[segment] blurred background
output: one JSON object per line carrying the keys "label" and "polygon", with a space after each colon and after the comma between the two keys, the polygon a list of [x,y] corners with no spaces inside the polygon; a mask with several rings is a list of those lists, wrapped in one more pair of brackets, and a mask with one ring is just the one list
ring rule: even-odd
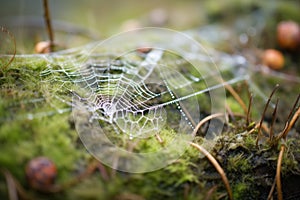
{"label": "blurred background", "polygon": [[[53,26],[56,32],[56,40],[72,43],[67,45],[68,47],[81,45],[86,43],[91,40],[106,38],[121,31],[148,26],[168,27],[177,30],[195,29],[205,25],[218,24],[229,27],[241,40],[245,40],[243,33],[257,37],[263,30],[266,26],[272,31],[264,34],[268,36],[268,41],[272,41],[274,37],[275,26],[278,21],[287,19],[291,20],[300,21],[298,13],[300,8],[300,2],[296,0],[287,1],[267,1],[249,0],[245,1],[235,0],[213,1],[205,0],[201,1],[193,0],[166,0],[162,1],[158,0],[144,1],[126,0],[128,1],[116,0],[105,1],[103,0],[88,0],[84,1],[78,0],[50,0],[49,3],[51,17]],[[42,40],[47,40],[47,37],[43,15],[43,0],[2,0],[0,11],[0,25],[8,28],[14,35],[17,39],[18,49],[19,53],[30,52],[31,44],[26,37],[35,42]],[[58,35],[63,33],[67,33],[68,37],[62,37]]]}
{"label": "blurred background", "polygon": [[[103,35],[114,33],[115,31],[119,31],[120,28],[126,21],[135,19],[142,20],[147,26],[152,24],[145,21],[148,21],[151,14],[157,16],[152,16],[154,24],[151,25],[161,25],[167,21],[170,27],[185,29],[193,25],[198,25],[205,22],[205,18],[204,13],[201,8],[203,3],[200,1],[193,0],[183,1],[173,1],[169,0],[163,1],[156,0],[143,2],[131,0],[126,1],[116,0],[107,1],[101,0],[86,0],[88,1],[72,0],[61,1],[57,0],[50,0],[49,3],[51,14],[53,20],[63,21],[75,24],[96,32]],[[24,0],[6,0],[1,8],[0,7],[1,18],[22,17],[28,17],[43,18],[43,1],[31,0],[26,1]]]}
{"label": "blurred background", "polygon": [[[131,29],[147,26],[163,26],[178,29],[186,29],[190,27],[198,26],[204,23],[205,19],[201,10],[201,3],[195,0],[185,1],[157,1],[159,0],[141,2],[132,0],[126,1],[115,0],[109,1],[89,0],[85,1],[75,0],[68,0],[64,1],[54,0],[49,0],[49,6],[53,27],[56,32],[56,40],[65,41],[66,37],[60,39],[59,33],[67,33],[68,36],[76,36],[75,40],[71,37],[67,37],[73,47],[87,43],[86,39],[94,40],[107,37],[114,34]],[[24,45],[23,43],[28,41],[27,35],[30,40],[35,40],[34,42],[47,39],[45,24],[43,16],[44,12],[43,7],[43,1],[31,0],[27,1],[23,0],[6,0],[2,5],[0,9],[0,24],[10,30],[17,39],[19,53],[27,52],[20,46],[32,46],[29,44]]]}

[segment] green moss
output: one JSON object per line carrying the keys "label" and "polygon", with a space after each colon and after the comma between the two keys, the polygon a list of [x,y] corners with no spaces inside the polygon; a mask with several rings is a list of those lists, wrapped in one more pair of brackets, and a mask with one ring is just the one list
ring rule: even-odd
{"label": "green moss", "polygon": [[83,181],[82,182],[82,183],[74,187],[67,191],[66,196],[65,194],[66,199],[72,199],[76,200],[87,199],[94,199],[92,200],[101,199],[110,199],[108,198],[110,197],[106,196],[107,192],[107,190],[112,190],[107,187],[108,185],[103,183],[102,181],[99,181],[99,177],[95,176],[93,177],[92,177]]}
{"label": "green moss", "polygon": [[[0,72],[0,142],[1,146],[0,157],[0,168],[6,169],[25,187],[26,191],[38,199],[115,199],[129,197],[152,199],[205,199],[209,191],[212,191],[212,199],[216,199],[227,193],[219,174],[207,158],[194,148],[187,147],[183,155],[165,168],[153,172],[141,174],[130,174],[122,172],[116,172],[112,169],[105,167],[109,180],[104,179],[98,169],[91,176],[87,177],[74,186],[68,187],[62,192],[51,194],[43,194],[30,189],[26,181],[24,168],[27,162],[31,159],[38,156],[47,156],[56,163],[58,170],[57,184],[61,185],[75,178],[88,167],[91,155],[87,153],[79,139],[76,131],[70,121],[71,112],[60,113],[61,110],[71,108],[53,95],[59,96],[70,102],[73,98],[64,87],[71,88],[76,87],[70,84],[62,86],[62,82],[55,80],[57,76],[63,80],[69,80],[69,77],[59,73],[40,76],[42,71],[49,67],[46,60],[42,57],[16,58],[10,66]],[[275,176],[280,143],[272,144],[265,142],[256,147],[257,132],[248,133],[255,124],[246,125],[244,118],[234,117],[224,128],[222,134],[215,138],[215,144],[209,143],[198,135],[193,141],[206,148],[211,147],[210,152],[217,160],[226,173],[231,185],[235,199],[249,199],[266,198]],[[259,1],[239,1],[233,0],[219,3],[209,1],[205,3],[212,19],[234,18],[233,12],[237,11],[247,13],[264,4]],[[287,139],[285,152],[282,164],[282,180],[299,173],[299,135],[296,127],[296,133]],[[292,19],[299,21],[297,6],[295,2],[291,3],[281,2],[274,16],[267,19],[268,28],[273,36],[275,26],[278,20]],[[277,77],[271,78],[265,75],[253,74],[253,78],[261,91],[268,95],[274,84],[279,82]],[[100,122],[106,132],[111,133],[107,136],[117,145],[124,148],[134,144],[135,140],[128,141],[128,134],[117,135],[107,124]],[[164,147],[153,137],[142,141],[135,147],[134,152],[152,152]],[[201,95],[198,99],[198,105],[190,105],[190,110],[196,110],[199,104],[201,116],[210,114],[211,107],[209,95]],[[292,94],[300,92],[298,85],[285,84],[288,85],[278,92],[283,96],[289,96],[284,104],[289,106]],[[172,127],[164,126],[159,134],[165,143],[171,143],[173,138],[176,133]],[[227,104],[234,113],[245,113],[241,107],[227,91]],[[265,102],[263,98],[255,98],[252,116],[260,117]],[[0,199],[7,199],[7,185],[4,177],[0,175]],[[239,84],[235,84],[235,88],[245,102],[248,103],[247,89]],[[176,127],[177,120],[171,107],[167,124],[171,123]],[[173,69],[184,74],[191,65],[185,62],[182,66]],[[73,65],[61,57],[53,58],[52,62],[64,62],[65,66]],[[197,83],[192,85],[193,90],[200,90],[206,87],[205,83]],[[231,69],[222,73],[225,79],[232,77]],[[189,72],[197,78],[199,72],[193,67]],[[178,55],[169,55],[168,61],[178,60]],[[276,120],[279,125],[284,125],[285,117]],[[166,94],[161,101],[171,100]],[[263,40],[272,40],[272,37],[263,37]],[[179,94],[184,94],[188,91],[178,90]],[[287,65],[292,65],[294,60],[290,59]],[[61,66],[50,66],[58,70]],[[257,94],[257,90],[253,90],[253,94]],[[232,16],[225,17],[228,13]],[[271,115],[267,113],[266,117]]]}
{"label": "green moss", "polygon": [[238,172],[241,174],[244,172],[248,172],[252,167],[249,162],[247,158],[242,154],[239,154],[235,155],[231,155],[228,157],[228,161],[227,170],[231,171]]}
{"label": "green moss", "polygon": [[233,189],[234,193],[233,194],[234,199],[245,199],[245,198],[248,194],[246,193],[248,193],[250,189],[249,190],[249,185],[246,183],[244,183],[240,182],[240,183],[235,185]]}
{"label": "green moss", "polygon": [[244,112],[241,106],[242,105],[239,105],[233,97],[229,97],[231,98],[226,98],[226,102],[228,106],[229,106],[232,111],[232,112],[237,113],[242,113]]}
{"label": "green moss", "polygon": [[[299,160],[296,159],[295,156],[299,156],[299,151],[296,149],[299,149],[298,146],[300,144],[299,139],[291,138],[291,139],[287,141],[284,145],[286,146],[282,162],[281,170],[281,174],[284,176],[287,175],[292,172],[295,174],[300,174],[300,167]],[[278,146],[278,151],[279,151],[281,144],[280,142]]]}

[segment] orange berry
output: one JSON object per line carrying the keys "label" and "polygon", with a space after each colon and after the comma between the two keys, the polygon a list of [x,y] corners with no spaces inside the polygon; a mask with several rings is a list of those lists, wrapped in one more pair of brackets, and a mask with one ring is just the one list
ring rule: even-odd
{"label": "orange berry", "polygon": [[283,68],[284,64],[284,58],[282,53],[281,52],[274,49],[266,49],[263,55],[263,64],[273,69],[277,70]]}
{"label": "orange berry", "polygon": [[300,42],[300,28],[298,24],[292,21],[281,21],[277,26],[277,39],[280,46],[281,47],[283,48],[292,50],[295,49],[299,46]]}

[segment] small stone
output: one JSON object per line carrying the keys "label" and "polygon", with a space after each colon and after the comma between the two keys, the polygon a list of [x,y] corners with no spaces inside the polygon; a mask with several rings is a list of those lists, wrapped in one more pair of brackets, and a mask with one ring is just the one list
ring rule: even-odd
{"label": "small stone", "polygon": [[271,68],[272,69],[278,70],[283,68],[284,66],[284,59],[283,55],[280,51],[273,49],[267,49],[263,54],[263,64]]}

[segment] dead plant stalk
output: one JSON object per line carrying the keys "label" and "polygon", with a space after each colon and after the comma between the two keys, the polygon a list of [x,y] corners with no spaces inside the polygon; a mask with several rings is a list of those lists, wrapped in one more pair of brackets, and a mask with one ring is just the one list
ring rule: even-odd
{"label": "dead plant stalk", "polygon": [[281,179],[281,167],[283,156],[285,150],[285,146],[281,144],[280,151],[278,158],[276,173],[276,180],[277,190],[278,200],[282,200],[283,198],[282,194]]}
{"label": "dead plant stalk", "polygon": [[233,198],[233,197],[229,182],[227,178],[223,169],[212,155],[205,149],[201,146],[195,143],[191,142],[190,141],[190,145],[194,147],[200,151],[201,153],[205,155],[215,168],[218,172],[220,175],[225,186],[230,200],[234,199]]}
{"label": "dead plant stalk", "polygon": [[[190,145],[197,149],[208,158],[208,159],[216,169],[220,175],[227,191],[230,200],[234,199],[233,198],[233,197],[229,182],[227,178],[223,169],[212,155],[204,148],[196,143],[190,142]],[[223,113],[216,113],[206,117],[199,122],[195,128],[193,132],[193,135],[196,135],[197,132],[203,124],[204,124],[208,121],[214,118],[223,116],[225,114]]]}
{"label": "dead plant stalk", "polygon": [[51,21],[49,9],[48,2],[48,0],[43,0],[44,12],[44,16],[47,28],[49,38],[50,42],[50,52],[54,51],[53,50],[54,42],[54,35],[52,26]]}

